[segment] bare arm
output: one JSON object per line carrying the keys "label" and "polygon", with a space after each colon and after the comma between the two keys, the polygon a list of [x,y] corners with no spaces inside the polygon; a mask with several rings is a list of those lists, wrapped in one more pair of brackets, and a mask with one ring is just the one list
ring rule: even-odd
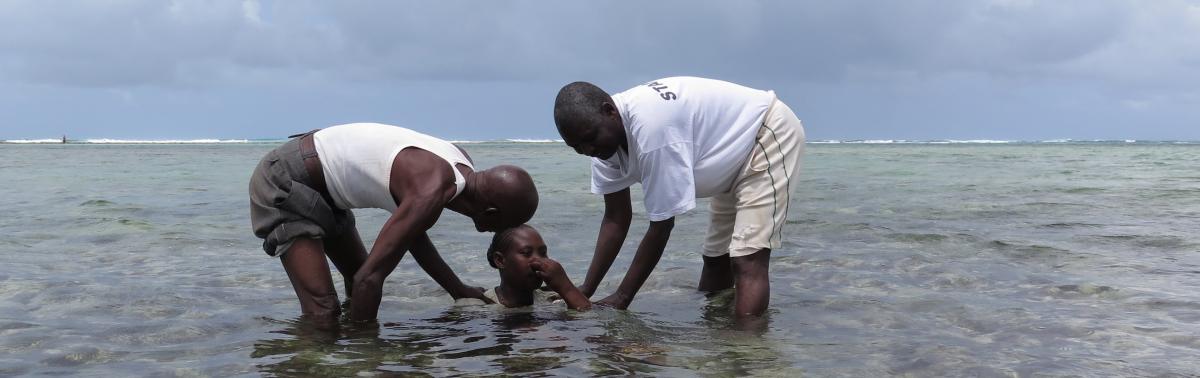
{"label": "bare arm", "polygon": [[609,306],[620,309],[626,309],[649,276],[660,259],[670,236],[674,223],[674,217],[664,220],[650,223],[649,228],[639,246],[628,271],[615,293],[596,303],[600,305]]}
{"label": "bare arm", "polygon": [[569,308],[574,310],[583,311],[589,310],[592,306],[591,302],[587,298],[570,280],[561,266],[557,261],[548,258],[544,258],[530,264],[535,273],[554,291],[564,300]]}
{"label": "bare arm", "polygon": [[564,299],[569,309],[580,311],[586,311],[591,309],[592,305],[589,299],[572,284],[568,287],[560,291],[555,291]]}
{"label": "bare arm", "polygon": [[398,207],[384,224],[366,260],[354,275],[353,284],[354,297],[351,303],[351,319],[359,321],[376,319],[382,296],[382,287],[385,279],[395,268],[401,259],[406,248],[418,235],[422,235],[439,217],[441,209],[429,201],[407,201]]}
{"label": "bare arm", "polygon": [[627,188],[604,196],[605,209],[593,257],[583,283],[578,289],[587,297],[591,297],[616,258],[627,235],[632,219],[632,208],[630,196],[630,190]]}
{"label": "bare arm", "polygon": [[394,158],[391,169],[389,189],[397,206],[390,217],[384,224],[366,260],[354,276],[353,285],[354,298],[351,302],[351,318],[356,321],[376,319],[382,295],[382,287],[385,279],[395,268],[405,252],[420,238],[427,239],[425,232],[438,220],[445,205],[454,194],[453,173],[443,160],[430,152],[413,148],[400,151]]}
{"label": "bare arm", "polygon": [[480,288],[466,286],[449,266],[443,260],[427,234],[423,232],[414,241],[410,250],[413,257],[421,268],[455,299],[464,298],[475,298],[480,299],[487,303],[493,303],[490,299],[486,298]]}

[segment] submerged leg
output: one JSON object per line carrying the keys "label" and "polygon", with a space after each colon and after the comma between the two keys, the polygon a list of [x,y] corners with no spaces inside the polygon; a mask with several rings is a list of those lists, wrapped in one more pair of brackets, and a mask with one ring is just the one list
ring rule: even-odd
{"label": "submerged leg", "polygon": [[348,300],[352,298],[353,278],[359,269],[367,259],[368,254],[356,228],[352,227],[348,231],[335,237],[325,238],[324,243],[325,252],[342,276],[345,286],[345,294]]}
{"label": "submerged leg", "polygon": [[697,289],[703,292],[712,293],[733,287],[734,284],[731,261],[729,254],[719,255],[715,257],[703,256],[704,263],[699,283]]}
{"label": "submerged leg", "polygon": [[292,245],[280,259],[300,302],[302,313],[317,322],[336,322],[340,308],[321,240],[303,237],[295,239]]}
{"label": "submerged leg", "polygon": [[712,293],[733,287],[733,277],[729,250],[737,214],[736,199],[729,193],[714,195],[710,201],[710,223],[704,245],[703,258],[704,263],[698,287],[698,291]]}
{"label": "submerged leg", "polygon": [[736,317],[759,316],[764,313],[769,303],[770,292],[769,275],[769,262],[771,250],[764,248],[752,254],[732,258],[732,264],[736,280],[735,307],[734,313]]}

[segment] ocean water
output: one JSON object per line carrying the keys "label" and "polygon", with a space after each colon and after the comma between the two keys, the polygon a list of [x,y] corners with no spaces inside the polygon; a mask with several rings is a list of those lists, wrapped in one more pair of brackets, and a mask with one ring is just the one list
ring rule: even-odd
{"label": "ocean water", "polygon": [[[1200,146],[1163,143],[810,144],[781,248],[773,253],[771,305],[764,326],[748,331],[735,326],[729,316],[731,291],[707,297],[694,291],[701,265],[699,246],[707,224],[706,203],[679,219],[664,257],[628,311],[602,309],[579,314],[551,304],[517,311],[457,305],[407,257],[387,280],[379,324],[322,331],[299,319],[299,307],[280,263],[264,254],[249,229],[246,189],[248,176],[260,157],[277,144],[2,144],[0,153],[0,375],[123,376],[460,375],[853,376],[1195,376],[1200,370]],[[482,167],[508,162],[526,167],[536,178],[543,200],[533,224],[577,283],[583,279],[595,238],[603,202],[588,192],[587,161],[558,143],[472,143],[464,146]],[[491,287],[499,278],[481,257],[491,234],[475,233],[467,218],[448,212],[430,234],[445,259],[467,283]],[[610,294],[622,277],[647,223],[637,202],[635,221],[622,253],[595,298]],[[362,238],[370,244],[386,215],[381,211],[357,211]]]}

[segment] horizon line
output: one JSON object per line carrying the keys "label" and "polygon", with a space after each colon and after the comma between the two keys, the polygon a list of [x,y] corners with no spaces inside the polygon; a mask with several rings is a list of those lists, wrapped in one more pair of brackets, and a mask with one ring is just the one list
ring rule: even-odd
{"label": "horizon line", "polygon": [[[1040,140],[1020,139],[830,139],[808,140],[807,144],[1068,144],[1072,143],[1109,144],[1200,144],[1200,140],[1142,139],[1088,139],[1057,138]],[[133,139],[99,138],[74,139],[64,138],[43,138],[41,139],[0,139],[0,144],[264,144],[285,142],[289,138],[255,139],[251,138],[235,139],[204,138],[188,139]],[[502,138],[482,140],[448,140],[449,142],[459,144],[503,143],[522,143],[537,144],[562,143],[563,139],[525,138]]]}

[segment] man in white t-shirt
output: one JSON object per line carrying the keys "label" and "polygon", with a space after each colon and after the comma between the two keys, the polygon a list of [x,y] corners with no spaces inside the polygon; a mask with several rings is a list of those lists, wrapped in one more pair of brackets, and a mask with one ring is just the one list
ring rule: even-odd
{"label": "man in white t-shirt", "polygon": [[575,82],[562,87],[555,101],[554,121],[565,143],[579,154],[591,156],[592,192],[604,195],[605,210],[592,262],[580,290],[590,297],[617,256],[630,226],[632,214],[629,186],[641,182],[645,194],[644,203],[650,226],[638,248],[628,272],[615,293],[597,303],[623,309],[628,306],[660,258],[674,226],[674,217],[693,209],[697,197],[711,197],[711,223],[704,246],[704,264],[698,289],[710,292],[737,286],[734,313],[740,317],[762,315],[769,302],[768,266],[771,250],[779,248],[791,190],[797,177],[804,144],[804,130],[798,117],[770,91],[758,90],[723,81],[691,77],[671,77],[650,82],[611,96],[591,83]]}

